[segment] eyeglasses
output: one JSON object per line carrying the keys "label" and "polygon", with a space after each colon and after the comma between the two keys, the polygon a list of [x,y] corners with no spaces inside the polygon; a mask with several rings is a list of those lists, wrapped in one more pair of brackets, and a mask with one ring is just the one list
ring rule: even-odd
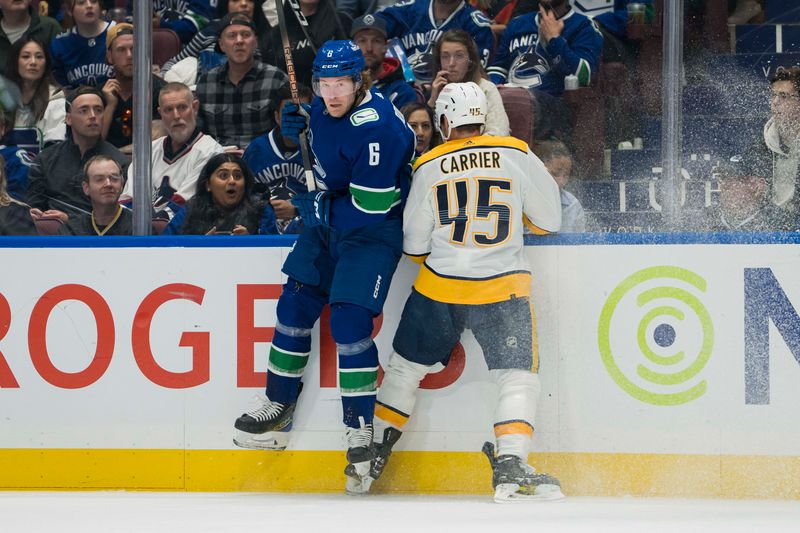
{"label": "eyeglasses", "polygon": [[452,54],[444,53],[440,55],[442,65],[448,64],[452,62],[460,63],[471,62],[471,61],[468,55],[469,54],[461,53]]}
{"label": "eyeglasses", "polygon": [[792,100],[796,100],[800,99],[800,95],[786,93],[778,92],[774,92],[776,93],[771,93],[770,97],[772,100],[776,100],[784,102]]}

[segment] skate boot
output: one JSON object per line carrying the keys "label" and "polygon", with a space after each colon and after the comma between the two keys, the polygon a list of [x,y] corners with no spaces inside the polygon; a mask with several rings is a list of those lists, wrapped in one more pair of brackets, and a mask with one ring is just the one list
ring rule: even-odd
{"label": "skate boot", "polygon": [[561,491],[560,482],[554,477],[547,474],[537,473],[534,468],[515,455],[507,455],[495,456],[493,443],[486,442],[482,450],[489,460],[493,471],[492,485],[495,490],[494,500],[499,503],[523,501],[550,501],[564,499],[564,495]]}
{"label": "skate boot", "polygon": [[235,422],[235,428],[237,432],[233,440],[234,444],[242,448],[272,450],[284,450],[288,444],[289,434],[292,428],[293,413],[297,402],[284,404],[272,401],[267,397],[262,397],[260,407],[241,415]]}
{"label": "skate boot", "polygon": [[346,494],[357,495],[367,493],[373,480],[369,475],[372,462],[375,456],[375,448],[372,441],[373,435],[373,424],[366,424],[359,428],[346,428],[346,433],[348,444],[346,456],[349,465],[345,468],[346,482]]}
{"label": "skate boot", "polygon": [[369,476],[374,482],[380,477],[388,462],[393,447],[402,435],[401,431],[392,427],[388,427],[384,429],[383,443],[375,442],[375,457],[372,463]]}

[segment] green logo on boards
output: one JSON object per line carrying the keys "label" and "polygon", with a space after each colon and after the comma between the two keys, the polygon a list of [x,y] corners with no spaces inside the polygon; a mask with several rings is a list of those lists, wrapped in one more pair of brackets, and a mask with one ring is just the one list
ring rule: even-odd
{"label": "green logo on boards", "polygon": [[367,108],[358,111],[352,114],[350,118],[351,123],[355,126],[359,126],[365,123],[379,120],[379,116],[376,110],[372,108]]}
{"label": "green logo on boards", "polygon": [[[706,293],[706,280],[690,270],[672,266],[658,266],[644,269],[629,276],[614,289],[603,306],[598,325],[598,345],[601,358],[609,374],[616,384],[629,395],[645,403],[662,406],[673,406],[690,402],[702,396],[707,390],[707,382],[694,380],[707,363],[711,355],[714,341],[714,327],[709,313],[696,294]],[[634,321],[627,316],[642,315],[637,327],[633,329]],[[634,330],[636,337],[635,347],[632,337]],[[677,344],[685,349],[673,348]]]}

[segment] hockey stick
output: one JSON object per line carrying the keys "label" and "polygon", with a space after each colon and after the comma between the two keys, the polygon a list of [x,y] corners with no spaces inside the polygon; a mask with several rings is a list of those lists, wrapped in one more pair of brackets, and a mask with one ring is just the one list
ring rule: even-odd
{"label": "hockey stick", "polygon": [[[279,29],[281,34],[284,58],[287,66],[292,102],[301,110],[296,75],[291,50],[291,46],[282,5],[279,5],[280,0],[275,0],[278,14]],[[316,191],[316,186],[315,179],[312,170],[307,139],[305,130],[299,134],[299,142],[308,192]],[[296,0],[288,0],[290,4],[297,4]],[[299,4],[296,12],[299,13]]]}
{"label": "hockey stick", "polygon": [[[315,43],[309,32],[309,25],[307,20],[303,14],[299,5],[298,0],[287,0],[290,6],[293,11],[302,31],[313,51],[315,55],[317,51]],[[285,18],[282,33],[282,38],[284,34],[288,37],[288,33],[284,31],[285,29]],[[281,15],[279,15],[279,26],[282,15],[282,5],[278,7],[281,11]]]}

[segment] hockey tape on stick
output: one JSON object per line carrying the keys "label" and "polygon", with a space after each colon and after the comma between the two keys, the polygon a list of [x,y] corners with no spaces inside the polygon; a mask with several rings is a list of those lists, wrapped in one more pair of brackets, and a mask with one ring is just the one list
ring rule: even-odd
{"label": "hockey tape on stick", "polygon": [[[302,110],[300,103],[295,70],[291,50],[291,45],[289,39],[284,13],[282,7],[279,2],[281,0],[275,0],[277,9],[279,28],[281,36],[284,57],[287,66],[292,102]],[[304,131],[299,134],[299,142],[307,188],[309,192],[316,190],[316,185],[312,170],[307,139],[306,132]],[[287,0],[292,5],[297,5],[296,15],[297,13],[307,25],[305,18],[299,10],[299,6],[296,0]]]}

